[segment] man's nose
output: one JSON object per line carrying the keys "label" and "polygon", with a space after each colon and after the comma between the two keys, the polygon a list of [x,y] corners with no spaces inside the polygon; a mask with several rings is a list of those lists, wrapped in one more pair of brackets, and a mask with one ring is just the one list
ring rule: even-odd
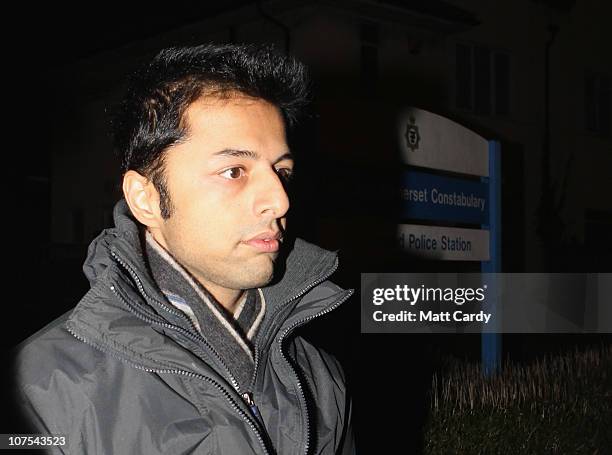
{"label": "man's nose", "polygon": [[255,203],[255,210],[257,215],[270,215],[274,218],[281,218],[286,214],[290,206],[289,198],[282,179],[274,168],[262,174],[256,190]]}

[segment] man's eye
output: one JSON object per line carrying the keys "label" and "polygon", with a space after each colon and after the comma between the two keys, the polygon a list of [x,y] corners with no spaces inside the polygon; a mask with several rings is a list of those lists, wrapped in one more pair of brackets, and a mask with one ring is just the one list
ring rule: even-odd
{"label": "man's eye", "polygon": [[293,170],[288,168],[279,168],[281,169],[277,169],[277,173],[281,178],[283,181],[287,182],[291,181],[291,180],[293,176]]}
{"label": "man's eye", "polygon": [[219,174],[225,178],[233,180],[241,178],[244,174],[244,169],[243,169],[239,167],[235,167],[226,170]]}

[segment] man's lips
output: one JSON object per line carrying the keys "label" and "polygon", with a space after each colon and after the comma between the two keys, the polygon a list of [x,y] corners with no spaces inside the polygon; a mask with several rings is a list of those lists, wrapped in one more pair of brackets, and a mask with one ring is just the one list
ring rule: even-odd
{"label": "man's lips", "polygon": [[280,242],[282,238],[280,231],[275,232],[269,231],[260,234],[246,241],[242,242],[252,247],[261,252],[268,252],[266,253],[276,252],[279,250]]}

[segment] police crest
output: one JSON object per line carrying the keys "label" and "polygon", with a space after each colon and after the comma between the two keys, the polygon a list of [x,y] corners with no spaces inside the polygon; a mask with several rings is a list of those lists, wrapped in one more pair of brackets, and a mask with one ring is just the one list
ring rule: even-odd
{"label": "police crest", "polygon": [[420,136],[418,127],[415,123],[415,119],[412,115],[407,123],[405,132],[404,136],[406,141],[407,148],[413,152],[418,149],[420,140]]}

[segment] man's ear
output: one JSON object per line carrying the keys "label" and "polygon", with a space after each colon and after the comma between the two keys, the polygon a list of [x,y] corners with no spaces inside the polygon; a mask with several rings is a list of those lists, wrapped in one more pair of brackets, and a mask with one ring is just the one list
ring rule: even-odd
{"label": "man's ear", "polygon": [[129,170],[124,174],[122,186],[124,197],[133,215],[141,224],[154,229],[160,227],[162,220],[159,205],[160,200],[159,194],[152,181],[133,170]]}

